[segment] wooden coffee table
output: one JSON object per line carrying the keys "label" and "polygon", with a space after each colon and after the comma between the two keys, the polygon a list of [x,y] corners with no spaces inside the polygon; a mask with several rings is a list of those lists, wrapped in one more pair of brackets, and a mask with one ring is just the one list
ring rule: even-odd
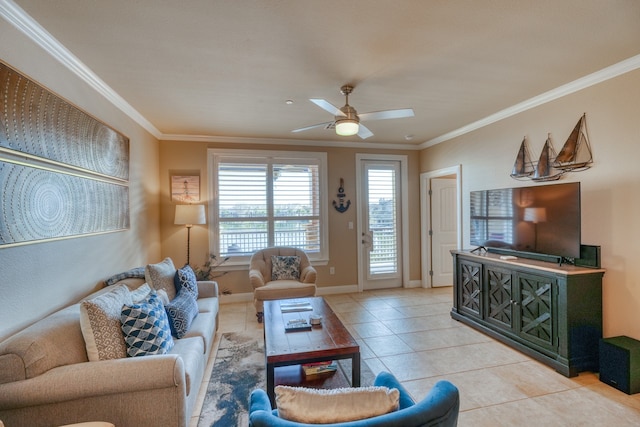
{"label": "wooden coffee table", "polygon": [[[297,298],[293,300],[264,301],[264,327],[265,353],[267,376],[267,393],[271,401],[272,406],[275,407],[275,369],[278,367],[338,359],[352,359],[352,387],[360,387],[360,350],[358,344],[321,296],[312,298]],[[285,325],[291,319],[308,319],[311,313],[322,315],[322,324],[306,331],[285,332]],[[314,311],[306,311],[282,313],[280,307],[281,303],[285,304],[293,302],[309,302]]]}

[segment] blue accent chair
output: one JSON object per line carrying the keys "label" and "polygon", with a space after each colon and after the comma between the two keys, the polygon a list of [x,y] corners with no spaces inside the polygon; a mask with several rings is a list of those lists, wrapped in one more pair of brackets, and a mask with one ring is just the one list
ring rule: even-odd
{"label": "blue accent chair", "polygon": [[[375,379],[374,385],[398,389],[400,393],[399,409],[394,412],[366,419],[341,423],[326,424],[322,426],[345,427],[411,427],[428,426],[455,427],[457,423],[460,402],[458,389],[451,383],[447,381],[439,381],[420,402],[415,403],[407,391],[391,373],[381,372]],[[317,424],[298,423],[279,418],[277,409],[272,409],[266,391],[257,388],[251,393],[249,423],[250,427],[310,427],[317,426]]]}

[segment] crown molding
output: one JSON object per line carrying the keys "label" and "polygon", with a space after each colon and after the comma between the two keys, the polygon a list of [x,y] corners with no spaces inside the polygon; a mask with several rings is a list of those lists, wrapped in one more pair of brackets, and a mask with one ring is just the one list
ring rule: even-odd
{"label": "crown molding", "polygon": [[160,131],[110,87],[78,58],[21,8],[11,0],[0,0],[0,15],[7,21],[38,45],[50,55],[61,63],[77,76],[124,113],[158,139],[162,135]]}
{"label": "crown molding", "polygon": [[427,141],[419,145],[420,149],[424,149],[452,139],[533,108],[563,97],[586,88],[640,68],[640,54],[632,57],[595,72],[571,82],[514,105],[477,121]]}
{"label": "crown molding", "polygon": [[390,150],[420,150],[419,145],[410,144],[376,143],[357,141],[316,140],[294,139],[260,138],[223,136],[195,135],[164,134],[158,139],[169,141],[200,142],[223,143],[246,144],[283,145],[308,146],[315,147],[319,146],[326,147],[351,148],[385,149]]}

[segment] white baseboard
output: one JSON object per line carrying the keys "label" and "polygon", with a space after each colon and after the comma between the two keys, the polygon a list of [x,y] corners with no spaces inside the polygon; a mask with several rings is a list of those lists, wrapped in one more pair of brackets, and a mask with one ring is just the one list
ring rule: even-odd
{"label": "white baseboard", "polygon": [[321,296],[326,295],[339,294],[350,293],[354,293],[358,292],[358,285],[344,285],[342,286],[318,287],[317,288],[317,295]]}
{"label": "white baseboard", "polygon": [[423,287],[422,282],[421,280],[413,280],[409,282],[408,288],[419,288]]}
{"label": "white baseboard", "polygon": [[[358,287],[357,283],[352,285],[333,286],[323,287],[317,287],[317,295],[319,296],[339,294],[354,293],[358,292]],[[247,302],[253,302],[253,293],[240,293],[238,294],[220,294],[220,303],[223,304]],[[408,288],[418,288],[423,287],[421,280],[414,280],[409,282]]]}

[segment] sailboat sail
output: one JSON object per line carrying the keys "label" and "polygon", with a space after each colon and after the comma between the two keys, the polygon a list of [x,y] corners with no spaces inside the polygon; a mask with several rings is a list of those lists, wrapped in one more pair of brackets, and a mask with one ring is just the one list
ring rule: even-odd
{"label": "sailboat sail", "polygon": [[534,181],[550,181],[557,180],[562,176],[564,172],[554,167],[553,162],[556,155],[551,142],[551,136],[549,135],[544,145],[533,175],[531,178]]}
{"label": "sailboat sail", "polygon": [[586,126],[586,112],[580,119],[576,125],[553,163],[553,167],[566,171],[580,171],[588,169],[591,165],[593,161]]}
{"label": "sailboat sail", "polygon": [[512,171],[510,175],[513,179],[525,178],[529,177],[533,172],[534,168],[528,148],[526,135],[522,142],[513,167]]}

